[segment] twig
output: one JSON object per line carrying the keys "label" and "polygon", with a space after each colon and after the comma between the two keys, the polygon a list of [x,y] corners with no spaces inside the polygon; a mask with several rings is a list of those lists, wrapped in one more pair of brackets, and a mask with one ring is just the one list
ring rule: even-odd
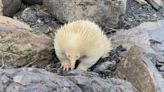
{"label": "twig", "polygon": [[32,64],[36,62],[37,62],[37,60],[33,60],[35,61],[31,62],[24,66],[25,67],[27,67]]}

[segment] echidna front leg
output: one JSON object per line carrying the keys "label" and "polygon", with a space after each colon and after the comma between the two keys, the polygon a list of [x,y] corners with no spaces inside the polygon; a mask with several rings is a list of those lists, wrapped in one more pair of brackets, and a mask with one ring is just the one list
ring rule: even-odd
{"label": "echidna front leg", "polygon": [[87,69],[88,69],[92,66],[98,61],[100,57],[98,56],[90,56],[92,57],[87,57],[79,60],[81,61],[77,68],[77,69],[87,71]]}
{"label": "echidna front leg", "polygon": [[62,67],[64,71],[68,71],[70,67],[70,65],[69,61],[61,61],[61,69]]}
{"label": "echidna front leg", "polygon": [[57,52],[56,54],[61,64],[61,69],[62,67],[65,72],[65,70],[68,71],[70,67],[69,61],[66,59],[65,55],[60,52]]}

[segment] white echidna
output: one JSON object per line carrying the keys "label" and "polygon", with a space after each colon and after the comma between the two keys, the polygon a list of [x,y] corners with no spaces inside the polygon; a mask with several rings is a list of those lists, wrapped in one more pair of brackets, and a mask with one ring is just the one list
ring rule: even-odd
{"label": "white echidna", "polygon": [[55,52],[58,58],[59,59],[64,70],[74,69],[75,67],[76,60],[80,60],[80,64],[78,65],[77,69],[86,70],[96,63],[100,58],[101,57],[107,53],[112,49],[111,44],[111,42],[103,32],[99,26],[95,23],[88,20],[76,20],[78,21],[74,21],[67,24],[58,29],[55,35],[54,42]]}

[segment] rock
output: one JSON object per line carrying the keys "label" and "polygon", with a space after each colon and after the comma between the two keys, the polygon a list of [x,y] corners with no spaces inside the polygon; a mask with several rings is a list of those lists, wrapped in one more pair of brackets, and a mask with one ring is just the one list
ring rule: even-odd
{"label": "rock", "polygon": [[29,8],[24,9],[21,15],[21,17],[23,20],[23,21],[27,23],[27,22],[30,23],[28,22],[36,23],[37,19],[38,21],[35,10],[28,7]]}
{"label": "rock", "polygon": [[31,5],[38,4],[42,4],[42,1],[44,0],[22,0],[24,3],[31,4]]}
{"label": "rock", "polygon": [[163,77],[164,79],[164,72],[160,72]]}
{"label": "rock", "polygon": [[22,0],[2,0],[3,6],[3,15],[6,16],[13,17],[13,15],[17,13],[21,6]]}
{"label": "rock", "polygon": [[160,20],[156,22],[149,22],[143,23],[140,25],[134,28],[127,30],[121,30],[116,33],[112,38],[113,47],[117,47],[121,45],[125,48],[127,49],[128,53],[120,62],[120,63],[118,66],[118,71],[121,78],[126,79],[132,83],[139,91],[144,92],[164,92],[164,89],[162,85],[164,85],[164,80],[158,69],[160,69],[158,66],[157,64],[161,63],[162,60],[163,62],[164,54],[164,36],[163,38],[164,33],[164,29],[163,24],[164,24],[164,20]]}
{"label": "rock", "polygon": [[[0,69],[0,88],[1,92],[35,92],[82,92],[80,88],[71,81],[65,77],[54,74],[42,69],[32,68],[22,68],[18,69]],[[8,74],[8,71],[15,71],[12,74]],[[11,75],[10,77],[7,75]]]}
{"label": "rock", "polygon": [[96,65],[93,70],[95,72],[102,72],[109,68],[112,69],[114,66],[115,68],[116,62],[117,61],[107,61],[100,64],[101,65]]}
{"label": "rock", "polygon": [[134,0],[137,2],[142,5],[147,4],[148,4],[147,1],[143,0]]}
{"label": "rock", "polygon": [[41,6],[37,5],[33,6],[32,6],[25,8],[22,12],[21,10],[20,14],[15,15],[14,18],[19,20],[22,21],[23,21],[29,25],[30,25],[31,29],[32,27],[34,31],[37,32],[41,32],[51,37],[52,38],[54,38],[54,30],[55,30],[59,27],[60,27],[61,24],[59,22],[43,9],[42,10]]}
{"label": "rock", "polygon": [[[121,61],[118,66],[118,69],[119,73],[118,73],[121,78],[126,79],[132,83],[140,92],[163,92],[164,90],[162,87],[162,85],[164,82],[164,81],[161,75],[159,75],[158,70],[154,67],[150,67],[152,66],[147,65],[147,63],[151,64],[149,59],[144,59],[146,58],[144,54],[142,49],[136,46],[132,47],[129,51],[129,53],[128,56],[124,59],[126,60]],[[154,69],[155,71],[152,70]],[[138,76],[133,76],[136,75]],[[154,75],[155,74],[157,75]],[[163,80],[160,80],[161,79]]]}
{"label": "rock", "polygon": [[53,40],[47,36],[41,33],[39,34],[35,34],[31,28],[27,25],[23,23],[4,16],[0,16],[0,59],[0,65],[7,65],[15,67],[25,66],[23,65],[29,66],[33,65],[39,67],[45,66],[49,63],[53,56],[52,54],[53,52]]}
{"label": "rock", "polygon": [[149,2],[154,8],[158,10],[162,7],[163,7],[164,3],[164,1],[162,0],[147,0],[147,2]]}
{"label": "rock", "polygon": [[111,78],[109,79],[104,79],[100,78],[98,74],[96,73],[83,71],[77,70],[73,71],[68,72],[68,74],[66,74],[66,76],[68,79],[72,81],[77,85],[84,91],[82,92],[118,92],[118,89],[121,92],[139,92],[131,85],[132,84],[128,82],[123,80]]}
{"label": "rock", "polygon": [[159,71],[164,72],[164,66],[160,67],[159,66]]}
{"label": "rock", "polygon": [[88,0],[68,0],[43,0],[43,5],[47,7],[49,12],[56,18],[60,20],[62,22],[66,22],[81,19],[88,19],[94,21],[103,27],[109,27],[109,28],[113,27],[117,27],[119,19],[119,17],[125,13],[126,9],[126,0]]}
{"label": "rock", "polygon": [[164,36],[164,32],[163,29],[164,31],[163,23],[164,25],[164,20],[160,20],[156,22],[147,22],[143,23],[138,26],[128,30],[121,30],[117,31],[116,35],[112,36],[112,40],[113,46],[114,49],[119,46],[122,45],[128,50],[133,46],[136,45],[143,48],[145,52],[149,53],[153,53],[160,52],[162,53],[163,51],[163,47],[164,39],[163,34]]}
{"label": "rock", "polygon": [[[119,23],[123,26],[119,28],[122,29],[129,29],[129,27],[131,28],[135,27],[144,22],[152,21],[156,21],[164,18],[164,8],[162,8],[158,10],[154,9],[150,4],[146,5],[141,5],[134,1],[137,1],[135,0],[127,0],[127,8],[126,13],[123,17],[122,22],[123,20],[123,23]],[[138,0],[141,1],[145,1],[143,0]],[[146,1],[148,0],[144,0]]]}
{"label": "rock", "polygon": [[[21,68],[17,69],[0,69],[0,90],[3,92],[20,92],[21,89],[21,92],[138,92],[130,83],[124,80],[111,78],[112,79],[102,79],[97,73],[82,71],[75,70],[67,73],[66,76],[62,76],[55,74],[49,72],[43,69],[33,68]],[[13,71],[12,73],[7,71]]]}
{"label": "rock", "polygon": [[164,2],[161,0],[134,0],[137,2],[142,5],[145,4],[146,4],[150,3],[154,8],[158,10],[163,6]]}
{"label": "rock", "polygon": [[[1,29],[0,33],[1,32],[3,32],[3,31],[8,29],[10,27],[5,27],[5,26],[11,26],[11,28],[15,28],[14,27],[21,29],[22,27],[22,29],[33,30],[28,26],[30,25],[27,25],[24,23],[13,19],[5,16],[0,16],[0,22],[1,28],[5,28],[3,27],[7,28],[5,29]],[[2,39],[2,36],[1,37]]]}

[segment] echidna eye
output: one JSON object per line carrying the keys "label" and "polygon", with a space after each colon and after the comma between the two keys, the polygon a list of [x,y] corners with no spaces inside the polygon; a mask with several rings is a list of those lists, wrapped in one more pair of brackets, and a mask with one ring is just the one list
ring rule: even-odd
{"label": "echidna eye", "polygon": [[70,56],[71,55],[67,54],[68,58],[70,58]]}
{"label": "echidna eye", "polygon": [[79,58],[79,56],[76,56],[76,58]]}

